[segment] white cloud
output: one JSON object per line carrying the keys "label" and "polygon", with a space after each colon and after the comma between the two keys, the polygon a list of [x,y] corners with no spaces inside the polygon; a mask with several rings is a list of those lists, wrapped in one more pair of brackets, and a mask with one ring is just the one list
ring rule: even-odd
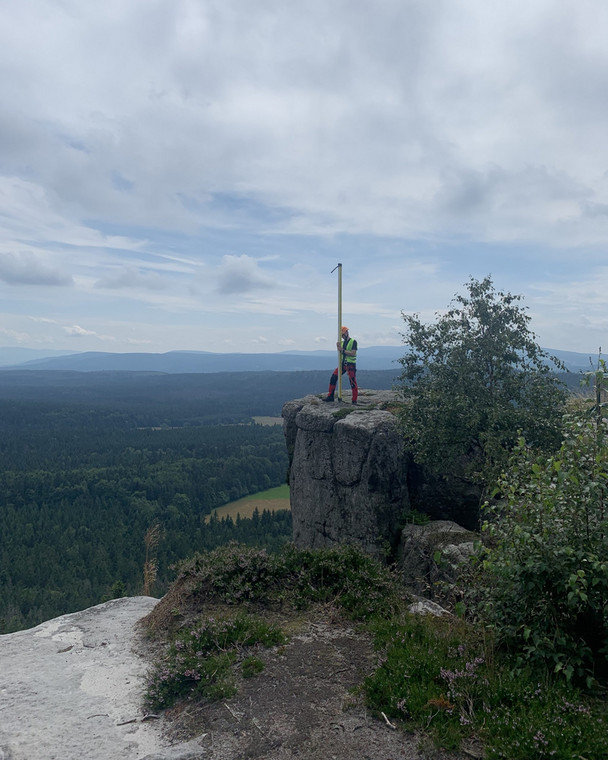
{"label": "white cloud", "polygon": [[5,336],[18,344],[22,344],[32,342],[32,337],[29,333],[25,332],[20,332],[10,329],[0,327],[0,334]]}
{"label": "white cloud", "polygon": [[29,316],[29,319],[35,322],[37,322],[43,324],[57,324],[57,321],[53,319],[42,317]]}
{"label": "white cloud", "polygon": [[534,283],[531,289],[531,296],[527,300],[533,320],[533,329],[543,337],[543,345],[556,349],[567,347],[571,350],[586,352],[596,352],[599,347],[608,348],[608,313],[607,304],[608,282],[608,267],[597,267],[588,275],[574,275],[566,281],[559,278],[553,278]]}
{"label": "white cloud", "polygon": [[11,285],[58,286],[69,286],[73,284],[72,277],[51,266],[40,258],[27,251],[14,253],[0,253],[0,279]]}
{"label": "white cloud", "polygon": [[[0,172],[0,201],[3,211],[3,224],[0,230],[0,241],[5,250],[7,242],[17,240],[27,244],[36,241],[38,245],[53,243],[86,248],[127,249],[136,249],[141,246],[141,242],[119,235],[105,235],[94,227],[81,223],[77,211],[73,206],[70,196],[59,195],[56,189],[41,183],[51,184],[50,177],[43,177],[37,182],[27,177],[3,176]],[[5,159],[6,155],[2,146],[0,146],[0,158]],[[92,215],[98,211],[94,206],[86,210]],[[2,95],[0,88],[0,103]]]}
{"label": "white cloud", "polygon": [[153,345],[154,341],[147,339],[136,339],[128,337],[126,339],[127,344],[133,346],[143,345],[148,346]]}
{"label": "white cloud", "polygon": [[145,271],[130,266],[121,267],[116,271],[102,278],[95,283],[95,288],[110,289],[142,289],[155,291],[164,290],[168,287],[168,284],[161,274],[155,271]]}
{"label": "white cloud", "polygon": [[[248,341],[264,334],[273,348],[295,333],[311,347],[332,330],[336,283],[329,273],[338,259],[345,262],[345,317],[359,333],[387,340],[401,308],[433,316],[470,276],[491,273],[514,292],[534,293],[535,318],[550,337],[565,297],[574,316],[562,334],[571,345],[585,341],[586,318],[600,326],[608,305],[593,276],[608,243],[608,46],[608,6],[595,0],[472,3],[467,0],[387,0],[381,4],[311,1],[305,4],[207,0],[109,1],[95,5],[66,0],[58,4],[28,0],[0,5],[0,273],[0,299],[15,321],[6,327],[22,335],[19,319],[25,309],[74,326],[85,318],[100,328],[81,335],[83,344],[120,335],[126,348],[132,318],[142,319],[141,333],[129,339],[157,344],[160,324],[167,327],[162,348],[170,348],[175,314],[190,315],[179,333],[221,345],[247,319]],[[535,284],[560,281],[590,284],[563,293],[549,288],[537,299]],[[120,324],[107,331],[102,314]]]}
{"label": "white cloud", "polygon": [[66,334],[73,337],[96,336],[98,334],[94,331],[88,330],[77,325],[67,326],[63,328]]}
{"label": "white cloud", "polygon": [[218,273],[218,291],[225,295],[230,295],[249,292],[261,289],[267,290],[276,287],[275,283],[260,270],[258,262],[250,256],[244,254],[239,256],[225,255]]}
{"label": "white cloud", "polygon": [[[223,8],[187,3],[134,4],[126,11],[113,2],[102,12],[68,4],[69,13],[34,14],[35,3],[18,17],[20,26],[30,17],[45,40],[23,60],[24,39],[14,35],[15,15],[6,17],[5,54],[23,62],[11,64],[22,77],[31,77],[29,98],[20,93],[22,125],[16,130],[5,124],[13,163],[33,153],[47,203],[102,218],[193,229],[198,221],[223,226],[244,218],[260,227],[269,223],[216,200],[233,196],[290,211],[278,226],[304,230],[436,235],[438,227],[477,233],[480,196],[495,176],[511,177],[515,190],[529,166],[544,168],[550,181],[537,192],[551,200],[555,175],[571,176],[598,203],[593,183],[599,155],[591,162],[584,159],[580,130],[598,137],[606,50],[595,44],[606,13],[595,19],[590,33],[591,5],[566,3],[560,8],[515,3],[500,11],[458,2],[422,9],[419,3],[388,2],[380,9],[315,3],[305,9],[271,2],[262,8],[228,0]],[[501,203],[484,203],[488,227],[521,222],[528,236],[536,231],[523,193],[504,217]],[[548,118],[552,113],[569,119],[591,108],[598,111],[593,121],[583,119],[570,131]],[[536,215],[537,236],[553,218],[551,209]],[[73,62],[88,61],[85,71],[66,65],[66,52]],[[590,143],[605,160],[607,150],[597,139]],[[17,96],[11,83],[4,83],[4,95]],[[539,61],[539,38],[546,58]],[[117,70],[124,87],[115,88]],[[594,61],[585,67],[581,53]],[[580,32],[571,40],[572,23]],[[27,118],[36,107],[37,121]],[[325,34],[317,34],[321,18]]]}

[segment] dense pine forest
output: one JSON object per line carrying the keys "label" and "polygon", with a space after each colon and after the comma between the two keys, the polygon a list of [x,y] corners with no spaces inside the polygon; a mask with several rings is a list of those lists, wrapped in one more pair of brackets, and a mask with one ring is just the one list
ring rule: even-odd
{"label": "dense pine forest", "polygon": [[[239,498],[286,482],[287,458],[281,426],[263,426],[252,421],[255,415],[279,415],[285,400],[325,389],[328,373],[227,373],[208,375],[167,375],[155,373],[4,372],[0,372],[0,634],[29,627],[47,619],[93,605],[115,595],[142,593],[146,532],[158,524],[160,537],[154,553],[159,566],[152,592],[161,595],[173,576],[172,566],[197,550],[212,549],[233,539],[276,549],[291,537],[290,512],[254,514],[252,519],[204,521],[212,509]],[[369,372],[368,387],[390,387],[393,372]]]}

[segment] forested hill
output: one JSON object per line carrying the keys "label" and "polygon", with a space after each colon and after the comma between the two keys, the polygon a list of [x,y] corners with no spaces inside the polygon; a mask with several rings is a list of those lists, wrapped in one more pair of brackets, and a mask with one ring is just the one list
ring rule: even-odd
{"label": "forested hill", "polygon": [[[336,350],[290,351],[275,353],[216,353],[204,351],[171,351],[164,353],[128,353],[90,352],[74,353],[34,349],[0,347],[0,368],[90,372],[113,371],[182,373],[251,372],[271,371],[278,372],[295,372],[332,369],[336,362]],[[359,346],[358,361],[360,367],[370,370],[400,370],[399,361],[407,351],[407,346]],[[597,363],[597,355],[550,349],[545,349],[549,355],[556,355],[570,372],[586,371]]]}
{"label": "forested hill", "polygon": [[[27,360],[28,353],[15,354],[15,349],[0,348],[0,366],[6,367],[10,366],[36,370],[115,371],[150,371],[172,373],[185,373],[283,371],[295,371],[330,370],[336,365],[337,355],[335,350],[293,351],[274,353],[217,353],[201,351],[172,351],[164,353],[124,353],[90,352],[62,355],[44,355]],[[361,347],[358,354],[360,365],[371,370],[386,370],[395,367],[404,350],[402,346]]]}
{"label": "forested hill", "polygon": [[[87,406],[101,414],[112,408],[129,413],[121,418],[121,424],[170,425],[192,425],[244,421],[255,415],[280,415],[282,406],[286,401],[312,393],[326,392],[330,373],[323,371],[289,372],[238,372],[195,374],[172,374],[137,372],[93,372],[12,370],[0,372],[0,399],[33,402],[42,406],[30,408],[28,415],[35,414],[47,404],[66,404],[78,407]],[[398,372],[391,370],[377,371],[360,370],[358,374],[360,388],[390,389]]]}
{"label": "forested hill", "polygon": [[[172,576],[171,566],[199,550],[210,549],[234,539],[273,548],[291,537],[290,512],[264,513],[247,520],[204,520],[217,506],[286,482],[287,454],[281,426],[265,426],[251,422],[255,416],[279,416],[284,401],[314,392],[327,391],[328,372],[176,374],[113,372],[100,373],[12,371],[0,373],[0,633],[36,625],[46,619],[91,606],[116,593],[141,594],[145,556],[144,536],[150,527],[159,525],[158,577],[152,593],[162,594]],[[390,388],[394,372],[361,372],[362,385]]]}

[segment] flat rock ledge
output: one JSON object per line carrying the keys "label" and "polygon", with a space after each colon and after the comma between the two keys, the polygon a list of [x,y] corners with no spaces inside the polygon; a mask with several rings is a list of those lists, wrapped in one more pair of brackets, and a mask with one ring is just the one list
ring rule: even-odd
{"label": "flat rock ledge", "polygon": [[157,719],[144,720],[142,697],[148,662],[139,650],[136,623],[155,606],[158,600],[147,596],[118,599],[48,621],[34,628],[0,636],[0,760],[108,760],[112,758],[131,760],[175,757],[162,738]]}

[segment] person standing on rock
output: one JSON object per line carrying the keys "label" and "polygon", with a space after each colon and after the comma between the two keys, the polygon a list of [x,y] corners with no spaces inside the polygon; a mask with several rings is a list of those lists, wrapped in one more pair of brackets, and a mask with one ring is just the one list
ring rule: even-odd
{"label": "person standing on rock", "polygon": [[[341,374],[347,373],[352,391],[352,404],[356,406],[358,395],[358,387],[356,377],[356,365],[357,343],[355,339],[349,337],[349,330],[344,325],[341,329],[342,339],[342,344],[338,341],[336,345],[339,352],[342,358],[341,363]],[[330,380],[328,395],[324,400],[326,402],[333,402],[340,369],[339,367],[334,370]]]}

